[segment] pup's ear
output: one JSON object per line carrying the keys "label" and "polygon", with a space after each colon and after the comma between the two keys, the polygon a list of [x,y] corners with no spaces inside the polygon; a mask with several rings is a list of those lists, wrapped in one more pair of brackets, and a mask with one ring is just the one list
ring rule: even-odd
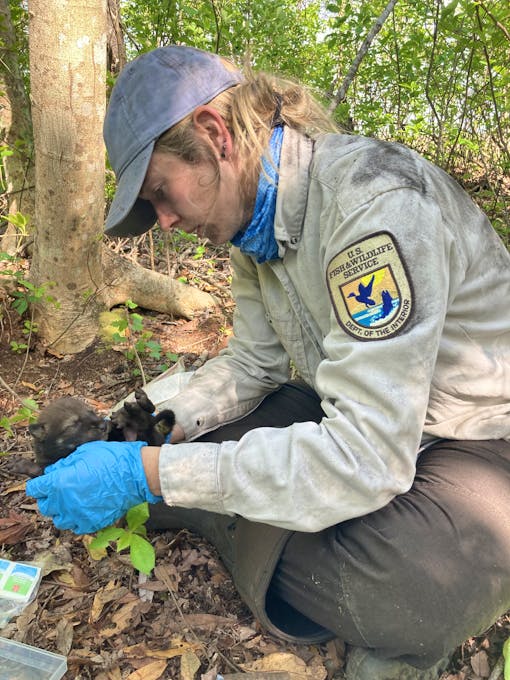
{"label": "pup's ear", "polygon": [[37,440],[43,439],[46,432],[46,428],[44,424],[38,423],[30,423],[29,426],[29,431],[32,436]]}

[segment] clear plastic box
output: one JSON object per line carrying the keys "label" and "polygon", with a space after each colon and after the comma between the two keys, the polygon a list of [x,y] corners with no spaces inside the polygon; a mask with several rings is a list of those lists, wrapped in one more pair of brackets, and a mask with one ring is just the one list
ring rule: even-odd
{"label": "clear plastic box", "polygon": [[4,638],[0,636],[0,680],[60,680],[67,670],[67,660],[64,656]]}

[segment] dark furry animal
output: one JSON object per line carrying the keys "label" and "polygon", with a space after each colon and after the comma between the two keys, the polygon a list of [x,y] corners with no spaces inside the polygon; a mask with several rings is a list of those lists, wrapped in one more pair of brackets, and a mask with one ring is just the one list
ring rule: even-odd
{"label": "dark furry animal", "polygon": [[175,424],[175,416],[171,410],[164,410],[154,416],[155,407],[142,389],[136,389],[135,394],[136,402],[125,402],[123,407],[113,413],[110,420],[106,420],[97,414],[83,402],[75,398],[65,397],[56,400],[43,409],[37,422],[29,425],[29,430],[32,436],[36,462],[41,471],[48,465],[68,455],[83,443],[100,440],[109,441],[145,441],[150,445],[162,445]]}

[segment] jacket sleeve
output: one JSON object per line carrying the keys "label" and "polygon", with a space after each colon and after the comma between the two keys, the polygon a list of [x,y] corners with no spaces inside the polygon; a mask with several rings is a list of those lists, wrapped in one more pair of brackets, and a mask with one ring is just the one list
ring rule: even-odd
{"label": "jacket sleeve", "polygon": [[232,248],[231,261],[233,274],[232,291],[236,304],[233,325],[233,335],[227,348],[196,371],[185,389],[177,396],[167,401],[158,403],[158,408],[170,408],[174,410],[177,420],[183,429],[188,441],[225,423],[239,419],[254,409],[268,393],[272,392],[289,379],[289,358],[267,318],[261,298],[256,268],[251,259],[241,254],[238,248]]}
{"label": "jacket sleeve", "polygon": [[[177,444],[163,447],[160,463],[160,473],[165,500],[168,504],[200,508],[222,513],[236,513],[252,520],[301,531],[317,531],[350,518],[364,515],[385,505],[397,495],[405,492],[412,486],[434,368],[449,300],[462,280],[464,264],[437,205],[419,191],[403,189],[392,191],[376,198],[346,217],[339,208],[332,210],[322,225],[324,276],[329,262],[349,246],[382,231],[389,233],[400,248],[400,256],[405,265],[412,297],[412,312],[406,325],[397,333],[367,341],[352,336],[341,326],[332,302],[329,331],[323,340],[327,358],[318,365],[315,387],[320,395],[326,416],[319,425],[308,421],[280,429],[262,428],[249,432],[238,442]],[[242,329],[240,349],[248,333],[253,329],[248,326]],[[268,342],[274,348],[274,338]]]}

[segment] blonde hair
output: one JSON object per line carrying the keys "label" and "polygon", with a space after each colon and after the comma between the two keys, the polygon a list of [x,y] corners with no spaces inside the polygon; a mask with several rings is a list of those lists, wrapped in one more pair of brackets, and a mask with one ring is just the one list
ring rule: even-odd
{"label": "blonde hair", "polygon": [[[259,176],[262,158],[267,149],[272,128],[278,123],[282,123],[313,138],[324,132],[337,132],[338,128],[324,108],[316,101],[307,88],[300,84],[261,72],[254,74],[248,71],[241,83],[225,90],[208,103],[222,116],[234,140],[234,148],[239,158],[242,170],[241,189],[247,196]],[[191,163],[206,161],[212,163],[219,178],[219,163],[210,146],[195,135],[191,114],[163,134],[156,142],[155,149],[170,152]],[[223,60],[227,68],[234,68],[230,62]]]}

